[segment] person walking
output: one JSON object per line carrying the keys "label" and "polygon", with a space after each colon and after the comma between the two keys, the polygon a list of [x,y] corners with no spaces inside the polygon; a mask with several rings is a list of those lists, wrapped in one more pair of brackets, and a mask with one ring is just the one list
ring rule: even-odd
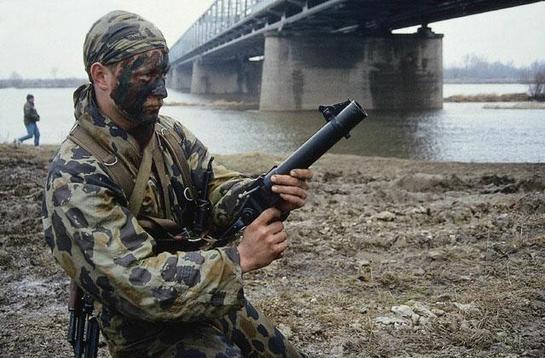
{"label": "person walking", "polygon": [[35,107],[34,97],[31,93],[26,96],[26,101],[24,105],[24,124],[27,131],[27,135],[21,137],[14,140],[14,144],[17,145],[23,142],[28,139],[34,138],[34,145],[39,146],[40,133],[38,128],[37,123],[40,119],[40,117]]}

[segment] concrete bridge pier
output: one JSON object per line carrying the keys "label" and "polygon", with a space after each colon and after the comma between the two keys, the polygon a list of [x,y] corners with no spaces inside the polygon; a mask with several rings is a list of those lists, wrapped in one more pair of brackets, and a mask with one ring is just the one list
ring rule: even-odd
{"label": "concrete bridge pier", "polygon": [[324,37],[302,36],[278,34],[270,34],[266,36],[260,103],[260,110],[280,111],[285,110],[315,110],[318,105],[333,103],[349,98],[356,99],[369,109],[433,109],[442,107],[442,35],[434,34],[428,27],[421,27],[416,34],[389,34],[378,36],[355,36],[337,35]]}
{"label": "concrete bridge pier", "polygon": [[192,75],[192,66],[179,66],[172,69],[169,73],[167,77],[167,87],[175,89],[184,92],[188,93],[191,89]]}
{"label": "concrete bridge pier", "polygon": [[199,60],[193,62],[190,92],[197,94],[238,94],[259,93],[261,77],[261,65],[251,62],[246,59],[237,59],[226,61],[214,61],[206,62]]}

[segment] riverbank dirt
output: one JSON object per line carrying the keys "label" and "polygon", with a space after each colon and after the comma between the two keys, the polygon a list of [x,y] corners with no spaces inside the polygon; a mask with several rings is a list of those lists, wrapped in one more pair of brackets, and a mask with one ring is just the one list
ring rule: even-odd
{"label": "riverbank dirt", "polygon": [[[291,245],[284,258],[255,273],[245,275],[246,292],[250,299],[270,316],[293,342],[311,357],[545,357],[545,164],[471,164],[444,162],[426,162],[327,154],[314,167],[316,175],[309,204],[291,215],[287,224]],[[66,301],[67,280],[53,260],[42,236],[40,214],[43,178],[54,148],[0,146],[0,216],[0,357],[50,357],[71,356],[65,339],[67,322]],[[241,156],[218,156],[226,165],[250,173],[260,173],[273,165],[275,157],[251,153]],[[99,356],[109,357],[103,346]]]}
{"label": "riverbank dirt", "polygon": [[444,98],[444,102],[529,102],[533,99],[526,93],[520,93],[498,94],[493,94],[486,94],[464,95],[460,94],[451,96]]}

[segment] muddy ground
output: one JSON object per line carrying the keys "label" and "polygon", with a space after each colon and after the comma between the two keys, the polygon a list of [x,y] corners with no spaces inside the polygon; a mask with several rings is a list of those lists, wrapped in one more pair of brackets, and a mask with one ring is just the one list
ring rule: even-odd
{"label": "muddy ground", "polygon": [[[328,155],[314,166],[316,177],[312,185],[313,194],[307,207],[292,214],[288,222],[291,245],[285,257],[265,269],[245,276],[246,291],[251,300],[269,315],[300,349],[313,357],[545,357],[545,164],[471,164]],[[66,300],[66,279],[53,260],[42,237],[40,215],[43,181],[52,147],[37,149],[25,146],[16,149],[3,145],[0,150],[0,357],[49,357],[70,356],[70,350],[64,338],[67,323]],[[229,166],[252,174],[268,169],[275,159],[258,153],[241,157],[227,156],[220,157]],[[103,346],[99,356],[109,357]]]}

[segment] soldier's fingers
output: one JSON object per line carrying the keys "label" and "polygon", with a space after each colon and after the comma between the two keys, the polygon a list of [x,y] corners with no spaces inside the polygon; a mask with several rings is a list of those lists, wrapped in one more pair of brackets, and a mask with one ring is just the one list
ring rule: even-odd
{"label": "soldier's fingers", "polygon": [[292,186],[285,186],[275,185],[270,189],[274,192],[280,194],[288,194],[293,196],[297,196],[304,199],[307,197],[307,192],[303,188]]}
{"label": "soldier's fingers", "polygon": [[295,177],[294,177],[287,175],[274,175],[271,179],[271,181],[275,184],[279,185],[292,186],[300,186],[303,182],[303,181]]}
{"label": "soldier's fingers", "polygon": [[264,211],[256,218],[252,224],[255,223],[256,225],[260,225],[267,224],[273,221],[276,221],[281,215],[281,211],[278,209],[273,207]]}
{"label": "soldier's fingers", "polygon": [[287,233],[283,230],[279,232],[278,232],[270,237],[269,243],[276,245],[281,243],[287,240]]}
{"label": "soldier's fingers", "polygon": [[279,186],[290,187],[294,187],[301,188],[305,190],[308,190],[309,188],[308,184],[306,181],[302,180],[298,180],[294,185],[277,185]]}
{"label": "soldier's fingers", "polygon": [[279,243],[275,245],[276,258],[280,258],[284,256],[284,253],[288,246],[288,244],[287,240],[284,241]]}
{"label": "soldier's fingers", "polygon": [[287,194],[280,194],[280,197],[287,202],[300,208],[300,207],[304,206],[305,202],[306,202],[305,199],[302,198],[298,196],[295,196]]}
{"label": "soldier's fingers", "polygon": [[284,225],[282,221],[277,221],[273,222],[268,225],[268,229],[270,233],[275,234],[282,232],[284,229]]}
{"label": "soldier's fingers", "polygon": [[290,175],[293,177],[297,177],[297,178],[305,180],[309,180],[312,179],[313,175],[313,172],[309,169],[294,169],[290,171]]}

